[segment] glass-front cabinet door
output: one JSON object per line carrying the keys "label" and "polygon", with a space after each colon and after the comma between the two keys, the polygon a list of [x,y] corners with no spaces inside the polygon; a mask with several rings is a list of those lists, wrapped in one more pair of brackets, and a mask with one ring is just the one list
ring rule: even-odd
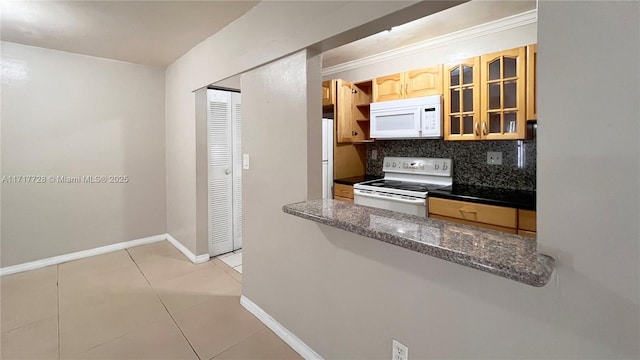
{"label": "glass-front cabinet door", "polygon": [[514,49],[481,56],[481,92],[481,138],[488,140],[513,139],[524,139],[526,134],[525,104],[526,100],[525,89],[526,67],[526,46]]}
{"label": "glass-front cabinet door", "polygon": [[476,57],[470,59],[454,62],[445,66],[444,77],[444,116],[445,140],[479,140],[481,135],[480,130],[480,57]]}
{"label": "glass-front cabinet door", "polygon": [[537,120],[537,105],[536,101],[537,85],[537,45],[533,44],[527,46],[527,63],[526,67],[527,69],[527,102],[526,106],[527,114],[527,120]]}

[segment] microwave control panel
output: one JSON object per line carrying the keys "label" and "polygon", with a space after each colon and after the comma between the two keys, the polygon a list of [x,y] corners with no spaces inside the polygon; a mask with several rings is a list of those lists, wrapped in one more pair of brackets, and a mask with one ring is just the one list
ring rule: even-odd
{"label": "microwave control panel", "polygon": [[441,105],[435,105],[433,106],[427,106],[422,109],[422,128],[423,136],[427,136],[431,135],[440,136],[442,127],[442,120]]}

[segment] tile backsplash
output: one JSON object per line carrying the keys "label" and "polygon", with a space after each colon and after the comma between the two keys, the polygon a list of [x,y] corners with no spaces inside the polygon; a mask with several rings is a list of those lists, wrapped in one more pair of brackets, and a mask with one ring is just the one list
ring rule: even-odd
{"label": "tile backsplash", "polygon": [[[387,156],[406,157],[418,157],[449,158],[453,159],[453,183],[521,190],[536,190],[536,140],[512,141],[454,141],[434,140],[380,140],[367,145],[367,162],[366,171],[368,175],[375,175],[382,176],[383,158]],[[502,165],[487,165],[487,154],[490,150],[502,152]],[[373,149],[377,150],[377,159],[373,160],[370,155]]]}

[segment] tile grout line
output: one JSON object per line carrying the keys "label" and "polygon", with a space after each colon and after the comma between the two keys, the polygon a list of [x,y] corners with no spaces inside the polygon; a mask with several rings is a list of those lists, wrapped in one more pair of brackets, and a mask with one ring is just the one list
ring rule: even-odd
{"label": "tile grout line", "polygon": [[15,331],[23,329],[30,326],[34,326],[39,323],[45,321],[53,319],[53,318],[59,316],[57,315],[53,315],[55,316],[46,317],[39,320],[33,321],[16,327],[8,330],[2,330],[2,333],[7,334],[5,333],[10,333]]}
{"label": "tile grout line", "polygon": [[128,249],[125,249],[132,261],[136,266],[143,277],[153,291],[156,296],[180,332],[183,337],[190,347],[195,355],[197,359],[202,360],[189,340],[171,313],[166,306],[162,299],[157,292],[137,263],[130,253]]}
{"label": "tile grout line", "polygon": [[[217,263],[212,260],[216,258],[217,257],[213,257],[211,262],[214,265],[225,272],[225,273],[229,275],[236,281],[241,284],[242,284],[242,281],[239,280],[234,277],[227,269],[228,268],[236,272],[241,276],[243,274],[237,271],[233,269],[235,268],[229,266],[228,264],[224,263],[227,268],[224,267]],[[220,261],[222,261],[221,258]]]}
{"label": "tile grout line", "polygon": [[210,360],[215,360],[215,358],[245,341],[251,337],[257,334],[261,331],[264,331],[264,329],[259,329],[247,336],[241,340],[232,345],[231,345],[218,353],[209,359]]}

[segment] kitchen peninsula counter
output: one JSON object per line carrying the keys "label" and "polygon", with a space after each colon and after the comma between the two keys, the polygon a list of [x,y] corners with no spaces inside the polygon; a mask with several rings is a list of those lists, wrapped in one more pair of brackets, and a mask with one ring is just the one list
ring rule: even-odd
{"label": "kitchen peninsula counter", "polygon": [[555,260],[551,257],[537,252],[536,242],[520,236],[433,219],[327,199],[306,201],[283,206],[283,212],[296,216],[428,255],[537,287],[543,286],[548,282],[553,271]]}

